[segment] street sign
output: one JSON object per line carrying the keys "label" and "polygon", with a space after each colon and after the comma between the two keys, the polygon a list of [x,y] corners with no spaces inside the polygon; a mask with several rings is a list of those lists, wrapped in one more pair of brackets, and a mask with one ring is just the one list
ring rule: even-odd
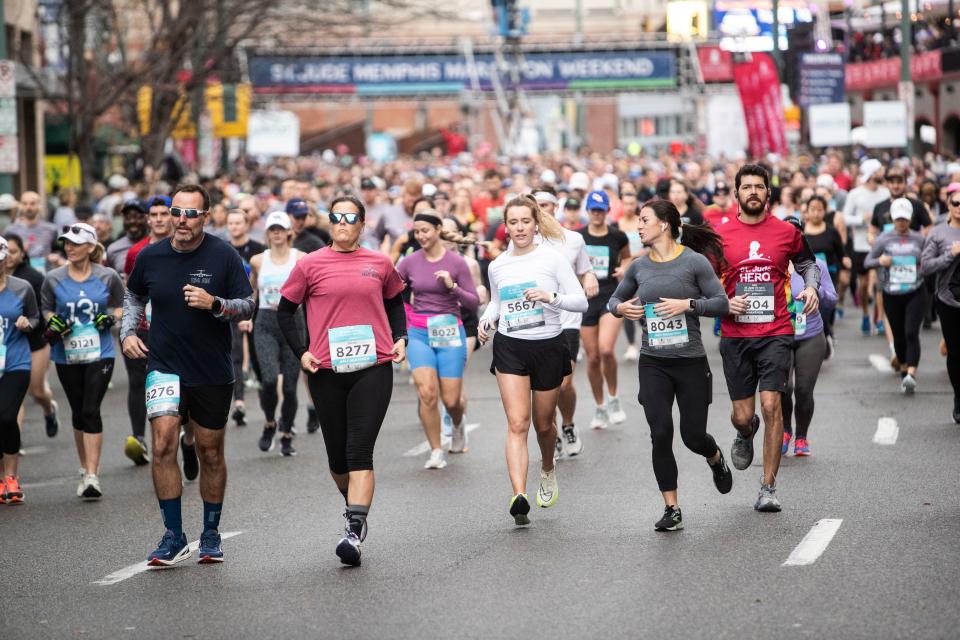
{"label": "street sign", "polygon": [[0,135],[15,135],[18,133],[17,120],[16,98],[0,98]]}
{"label": "street sign", "polygon": [[18,173],[20,168],[19,165],[19,150],[18,137],[15,135],[2,135],[0,138],[0,173],[9,174]]}
{"label": "street sign", "polygon": [[0,98],[13,98],[16,94],[16,85],[15,62],[8,60],[0,60]]}
{"label": "street sign", "polygon": [[839,103],[845,101],[845,77],[843,55],[834,53],[801,53],[799,72],[798,102],[803,107],[818,104]]}
{"label": "street sign", "polygon": [[280,156],[291,157],[299,155],[300,149],[300,139],[299,118],[295,113],[286,111],[252,111],[249,116],[247,138],[247,153],[255,156],[260,155],[272,157]]}
{"label": "street sign", "polygon": [[831,104],[814,104],[809,107],[808,112],[810,139],[810,143],[812,147],[843,146],[851,144],[851,116],[850,105],[845,102]]}
{"label": "street sign", "polygon": [[883,148],[906,147],[907,143],[907,106],[903,101],[885,101],[865,102],[863,106],[864,124],[866,131],[866,146],[873,148]]}

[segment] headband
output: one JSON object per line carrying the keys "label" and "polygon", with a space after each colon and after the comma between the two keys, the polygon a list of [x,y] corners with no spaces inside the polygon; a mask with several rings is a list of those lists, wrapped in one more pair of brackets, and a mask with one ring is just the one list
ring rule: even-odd
{"label": "headband", "polygon": [[555,205],[558,204],[558,200],[556,196],[548,192],[541,191],[533,194],[536,201],[539,202],[543,201],[545,202],[549,202]]}
{"label": "headband", "polygon": [[431,224],[435,226],[439,226],[442,224],[442,220],[438,217],[430,214],[423,213],[415,214],[414,222],[422,221]]}

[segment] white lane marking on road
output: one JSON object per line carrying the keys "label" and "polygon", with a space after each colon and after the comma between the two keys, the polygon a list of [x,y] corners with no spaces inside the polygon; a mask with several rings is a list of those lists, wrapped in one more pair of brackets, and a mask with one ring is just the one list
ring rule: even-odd
{"label": "white lane marking on road", "polygon": [[824,552],[842,524],[843,519],[821,519],[814,525],[789,556],[782,566],[801,566],[813,564]]}
{"label": "white lane marking on road", "polygon": [[25,483],[21,485],[25,489],[33,489],[60,485],[78,481],[80,476],[76,475],[73,475],[71,476],[58,478],[32,483]]}
{"label": "white lane marking on road", "polygon": [[882,373],[892,373],[893,370],[890,364],[890,359],[878,354],[869,354],[869,360],[873,367]]}
{"label": "white lane marking on road", "polygon": [[38,446],[26,447],[21,449],[20,453],[25,456],[34,455],[38,455],[46,453],[49,449],[49,447],[45,445],[36,445]]}
{"label": "white lane marking on road", "polygon": [[899,428],[896,419],[889,417],[881,417],[878,421],[878,426],[873,438],[873,443],[881,445],[892,445],[896,444],[899,432]]}
{"label": "white lane marking on road", "polygon": [[[425,454],[431,450],[430,447],[429,442],[425,441],[424,442],[410,449],[403,454],[403,457],[411,457]],[[470,423],[465,426],[465,431],[469,433],[480,427],[480,423]],[[443,436],[441,438],[441,448],[446,447],[451,441],[449,437]]]}
{"label": "white lane marking on road", "polygon": [[[112,573],[99,580],[93,581],[92,584],[103,586],[110,586],[130,578],[148,570],[147,561],[142,561]],[[234,531],[221,534],[221,539],[223,540],[240,535],[243,531]],[[189,546],[191,552],[197,551],[199,544],[199,540],[192,542]]]}

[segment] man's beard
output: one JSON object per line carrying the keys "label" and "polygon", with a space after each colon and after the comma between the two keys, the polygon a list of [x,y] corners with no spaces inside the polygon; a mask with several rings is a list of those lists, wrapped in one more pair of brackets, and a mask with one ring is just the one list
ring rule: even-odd
{"label": "man's beard", "polygon": [[759,215],[763,213],[765,206],[765,202],[761,200],[751,200],[746,202],[742,201],[738,201],[741,211],[749,215]]}

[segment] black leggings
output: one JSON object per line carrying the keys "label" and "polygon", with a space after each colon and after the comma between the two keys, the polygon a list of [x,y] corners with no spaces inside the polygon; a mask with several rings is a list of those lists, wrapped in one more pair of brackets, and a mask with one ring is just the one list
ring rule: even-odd
{"label": "black leggings", "polygon": [[100,407],[112,376],[114,364],[114,359],[104,359],[92,363],[71,365],[63,364],[56,364],[57,374],[69,402],[72,414],[72,425],[75,430],[91,434],[102,433],[103,429]]}
{"label": "black leggings", "polygon": [[393,371],[391,362],[387,362],[364,370],[347,373],[337,373],[330,369],[321,369],[307,376],[308,387],[318,415],[331,471],[337,474],[373,469],[373,454],[375,443],[391,398],[393,386]]}
{"label": "black leggings", "polygon": [[[630,345],[635,345],[636,327],[636,321],[625,319],[623,324],[627,341]],[[574,358],[577,357],[573,353]]]}
{"label": "black leggings", "polygon": [[683,443],[690,450],[707,458],[714,456],[719,449],[715,441],[706,431],[709,405],[712,401],[712,375],[706,357],[690,358],[656,358],[641,354],[638,364],[640,383],[638,398],[643,407],[651,431],[653,466],[660,492],[676,490],[678,471],[672,447],[674,428],[672,411],[675,397],[680,413],[680,432]]}
{"label": "black leggings", "polygon": [[[128,379],[127,406],[133,435],[141,439],[145,437],[146,414],[145,393],[145,386],[147,358],[130,358],[125,355],[123,357]],[[138,331],[137,335],[146,345],[148,338],[148,333]]]}
{"label": "black leggings", "polygon": [[954,392],[954,402],[960,409],[960,308],[949,306],[938,299],[936,305],[938,315],[947,349],[946,365],[950,382]]}
{"label": "black leggings", "polygon": [[814,398],[814,391],[821,367],[826,354],[826,339],[823,333],[819,333],[814,337],[796,342],[792,354],[792,364],[786,391],[781,396],[782,413],[785,433],[792,434],[792,418],[795,413],[796,419],[796,437],[806,439],[809,427],[813,417],[815,405]]}
{"label": "black leggings", "polygon": [[21,446],[20,431],[17,418],[29,385],[31,372],[27,371],[8,371],[0,375],[0,455],[17,455]]}
{"label": "black leggings", "polygon": [[915,291],[907,294],[893,294],[885,292],[883,296],[883,307],[894,338],[894,348],[896,356],[901,365],[912,367],[918,366],[921,355],[920,330],[926,313],[926,291],[922,286]]}
{"label": "black leggings", "polygon": [[[281,409],[281,419],[278,426],[281,432],[290,434],[298,408],[297,388],[301,369],[300,363],[292,349],[286,342],[277,323],[277,312],[269,309],[260,309],[257,316],[253,342],[256,346],[260,368],[260,403],[267,422],[274,422],[278,400],[277,385],[278,377],[282,374],[283,403]],[[296,315],[298,326],[303,324],[301,313]]]}

